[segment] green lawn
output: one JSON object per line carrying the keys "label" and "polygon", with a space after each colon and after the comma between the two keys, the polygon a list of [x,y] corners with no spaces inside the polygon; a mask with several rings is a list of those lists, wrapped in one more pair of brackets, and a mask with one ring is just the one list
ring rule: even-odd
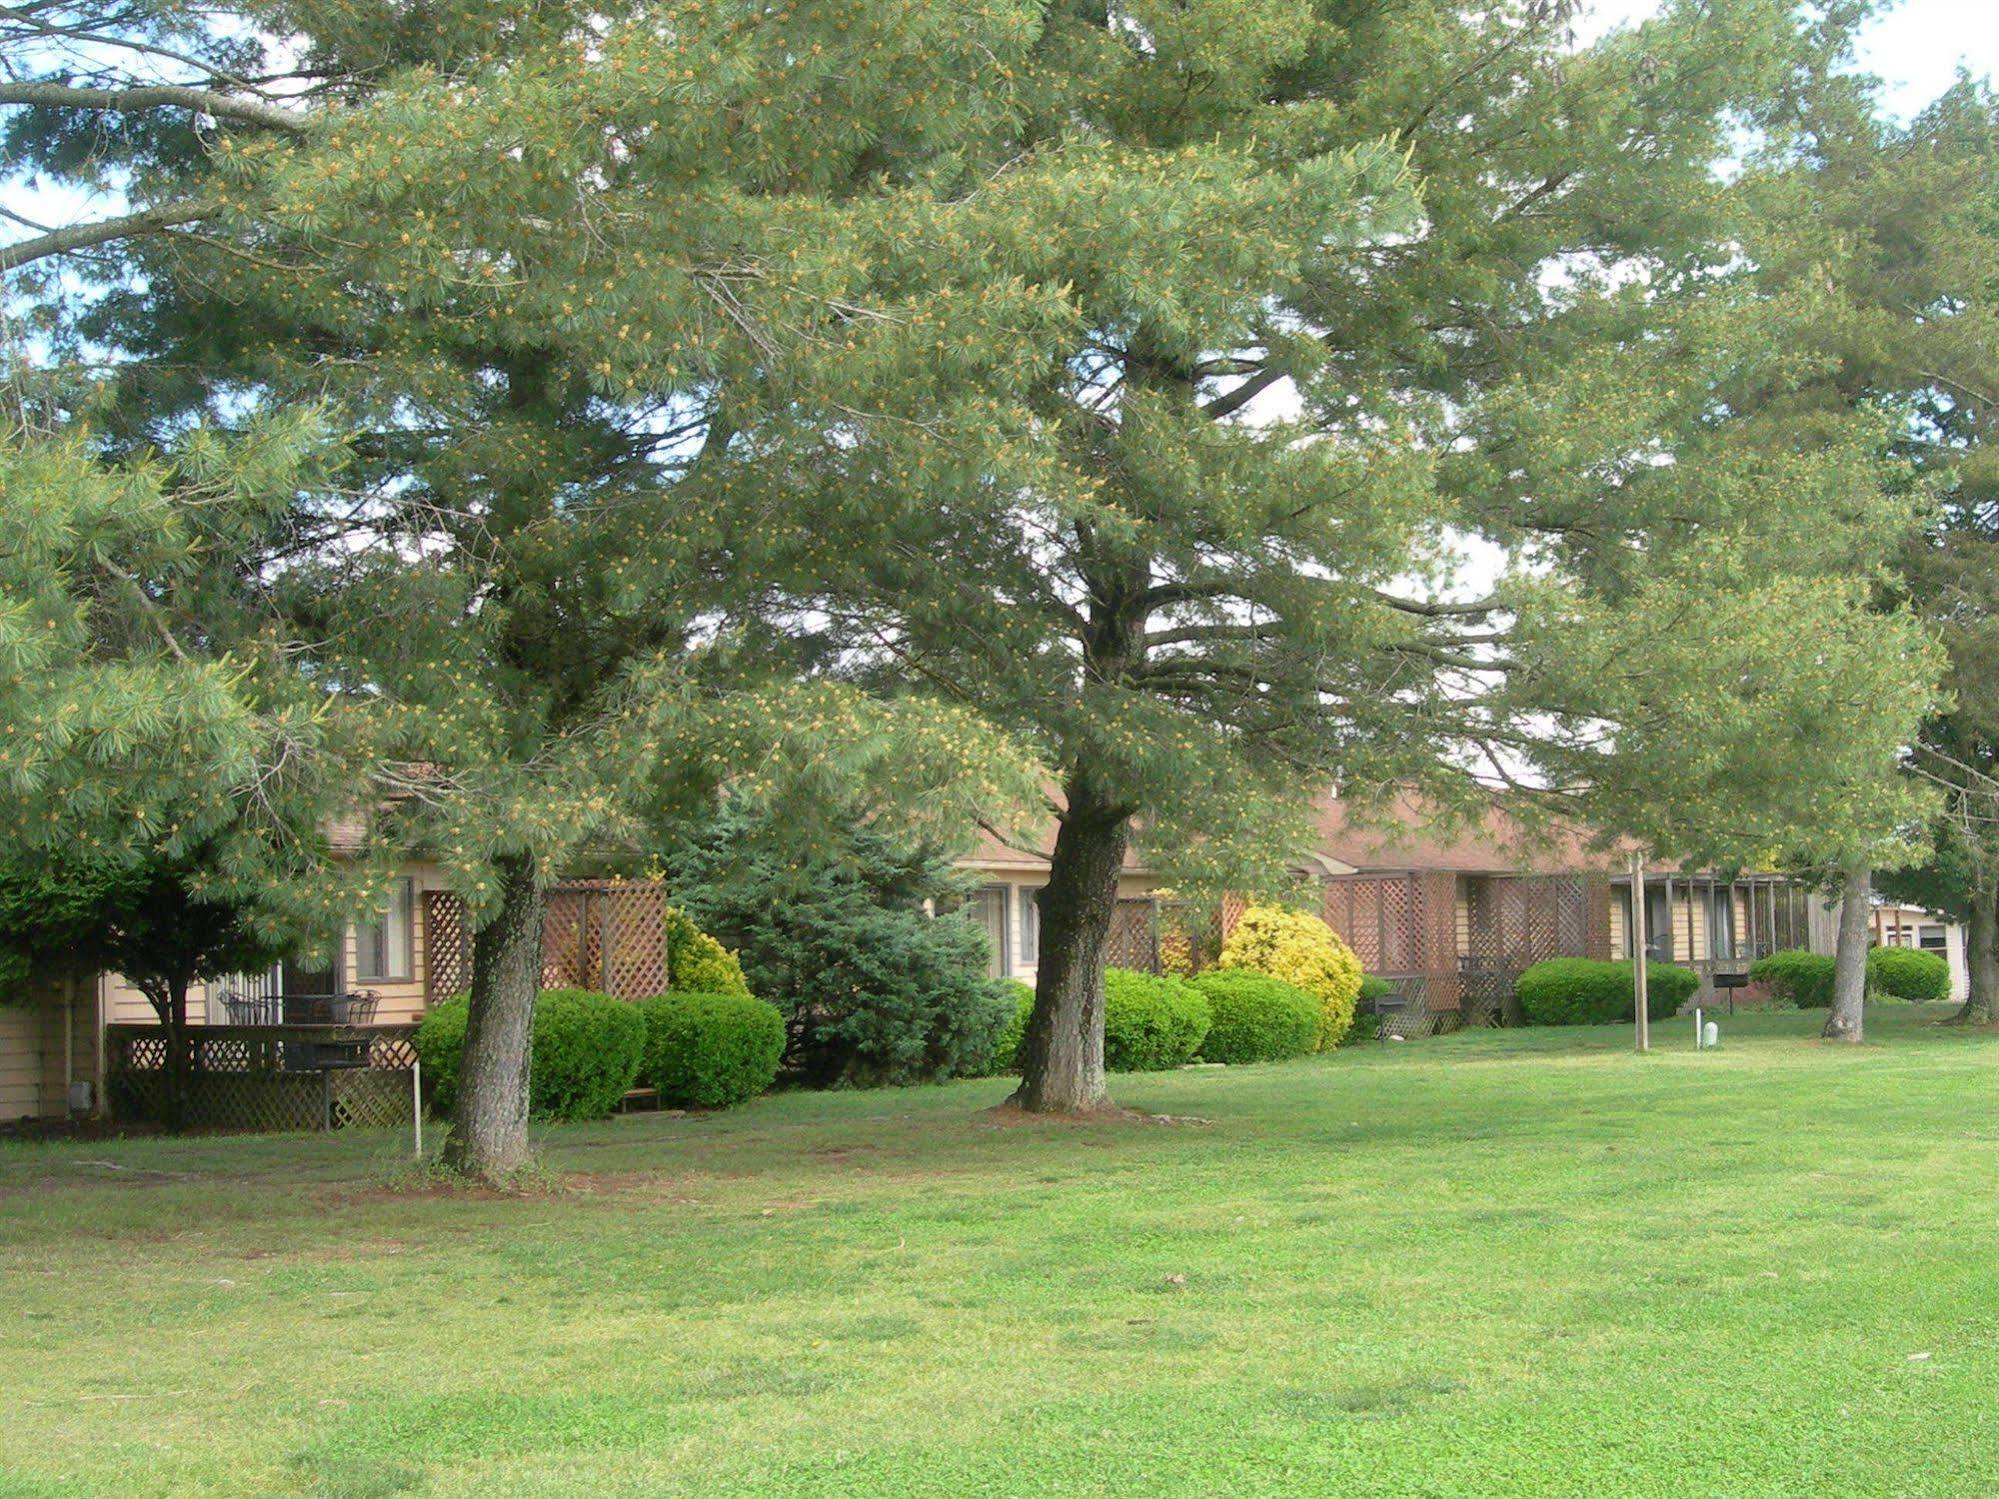
{"label": "green lawn", "polygon": [[767,1099],[722,1117],[629,1119],[547,1132],[550,1191],[527,1200],[387,1191],[397,1144],[384,1134],[0,1147],[0,1494],[447,1495],[1985,1494],[1999,1491],[1999,1117],[1999,1038],[1940,1029],[1906,1007],[1869,1016],[1876,1043],[1854,1051],[1809,1039],[1819,1017],[1791,1013],[1725,1023],[1725,1050],[1696,1056],[1687,1021],[1662,1025],[1657,1053],[1634,1058],[1625,1031],[1477,1033],[1280,1066],[1118,1079],[1123,1102],[1202,1123],[997,1127],[979,1113],[1007,1084]]}

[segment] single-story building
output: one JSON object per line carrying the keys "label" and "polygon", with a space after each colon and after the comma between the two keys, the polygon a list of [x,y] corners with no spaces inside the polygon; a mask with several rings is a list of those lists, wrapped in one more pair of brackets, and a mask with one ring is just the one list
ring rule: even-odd
{"label": "single-story building", "polygon": [[[1436,832],[1412,799],[1365,820],[1331,795],[1321,806],[1315,845],[1297,873],[1320,888],[1319,909],[1369,970],[1397,984],[1403,1028],[1411,1033],[1508,1020],[1514,975],[1531,963],[1555,955],[1629,956],[1631,881],[1576,834],[1531,839],[1496,807],[1480,827]],[[470,982],[470,926],[440,867],[418,861],[407,864],[383,910],[349,925],[335,953],[286,960],[268,971],[199,985],[190,995],[190,1022],[205,1027],[343,1022],[404,1027]],[[28,1005],[0,1006],[0,1121],[98,1111],[131,1030],[156,1020],[146,997],[115,974],[44,987]],[[1829,949],[1831,925],[1821,906],[1793,882],[1765,874],[1722,880],[1699,871],[1648,870],[1645,888],[1652,957],[1691,965],[1705,977],[1782,947]],[[544,928],[544,983],[600,988],[635,999],[664,988],[663,890],[645,881],[578,880],[552,888]],[[991,974],[1034,982],[1039,956],[1038,892],[1047,883],[1053,827],[1040,847],[1022,847],[984,831],[961,865],[977,880],[965,912],[989,933]],[[1123,967],[1158,968],[1163,911],[1182,919],[1159,895],[1160,879],[1133,854],[1122,871],[1110,961]],[[1225,901],[1225,926],[1242,903]],[[1926,927],[1908,926],[1920,945]]]}
{"label": "single-story building", "polygon": [[1949,965],[1951,980],[1950,998],[1961,1001],[1968,997],[1970,984],[1967,957],[1967,932],[1964,924],[1921,907],[1899,902],[1877,900],[1870,915],[1870,937],[1873,945],[1907,947],[1933,952],[1945,958]]}

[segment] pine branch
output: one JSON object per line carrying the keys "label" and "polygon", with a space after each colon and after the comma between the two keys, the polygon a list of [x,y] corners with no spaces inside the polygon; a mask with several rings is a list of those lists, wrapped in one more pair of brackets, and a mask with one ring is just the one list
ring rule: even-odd
{"label": "pine branch", "polygon": [[307,117],[275,104],[198,87],[174,85],[150,85],[114,88],[75,87],[64,83],[0,83],[0,105],[121,112],[140,112],[161,108],[188,108],[221,119],[230,119],[292,134],[303,134],[309,125]]}
{"label": "pine branch", "polygon": [[0,247],[0,272],[10,271],[37,260],[70,253],[127,238],[133,238],[209,218],[221,210],[222,204],[211,202],[187,202],[156,207],[94,223],[72,226]]}

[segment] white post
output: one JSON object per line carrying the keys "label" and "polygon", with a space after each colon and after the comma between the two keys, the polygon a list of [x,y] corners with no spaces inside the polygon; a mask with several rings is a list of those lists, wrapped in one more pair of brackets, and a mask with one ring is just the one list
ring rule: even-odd
{"label": "white post", "polygon": [[416,1158],[421,1159],[423,1153],[422,1132],[422,1119],[420,1085],[420,1060],[413,1059],[411,1068],[414,1139],[414,1153]]}
{"label": "white post", "polygon": [[1695,1040],[1696,1050],[1701,1049],[1703,1044],[1702,1015],[1702,1008],[1697,1006],[1693,1013],[1695,1029]]}
{"label": "white post", "polygon": [[1634,973],[1635,1043],[1638,1052],[1649,1052],[1649,995],[1648,990],[1646,906],[1642,854],[1635,852],[1631,855],[1631,900]]}

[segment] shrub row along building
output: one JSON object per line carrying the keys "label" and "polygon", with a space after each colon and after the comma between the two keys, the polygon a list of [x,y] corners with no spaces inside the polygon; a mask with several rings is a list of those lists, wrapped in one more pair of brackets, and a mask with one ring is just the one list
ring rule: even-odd
{"label": "shrub row along building", "polygon": [[[1365,820],[1330,796],[1320,808],[1315,846],[1297,872],[1327,922],[1353,947],[1367,970],[1394,982],[1393,1023],[1404,1035],[1513,1021],[1513,978],[1530,964],[1554,956],[1630,957],[1632,887],[1628,872],[1575,835],[1530,839],[1496,806],[1479,826],[1439,835],[1412,800]],[[468,983],[470,933],[462,906],[437,867],[413,861],[398,881],[386,909],[350,925],[334,958],[300,956],[261,973],[209,984],[190,997],[190,1020],[207,1028],[337,1022],[401,1028]],[[29,1004],[0,1007],[0,1121],[98,1111],[118,1099],[118,1076],[155,1017],[145,997],[115,974],[43,987]],[[1648,870],[1643,890],[1650,957],[1694,967],[1707,998],[1715,972],[1740,972],[1758,955],[1790,947],[1830,951],[1834,916],[1799,884],[1771,874],[1722,878],[1700,871]],[[544,932],[544,982],[639,998],[664,988],[663,892],[646,882],[590,881],[562,883],[552,891]],[[990,972],[1033,982],[1039,954],[1038,892],[1048,879],[1048,854],[984,836],[962,864],[978,881],[965,910],[990,936]],[[1150,970],[1172,961],[1176,932],[1198,953],[1214,919],[1161,896],[1159,877],[1134,856],[1122,874],[1111,962]],[[1892,930],[1926,946],[1942,922],[1898,919]],[[299,1110],[333,1107],[301,1085]],[[252,1057],[253,1051],[223,1049],[216,1030],[217,1056]],[[279,1068],[289,1053],[267,1047]],[[1224,925],[1239,906],[1224,901]]]}

